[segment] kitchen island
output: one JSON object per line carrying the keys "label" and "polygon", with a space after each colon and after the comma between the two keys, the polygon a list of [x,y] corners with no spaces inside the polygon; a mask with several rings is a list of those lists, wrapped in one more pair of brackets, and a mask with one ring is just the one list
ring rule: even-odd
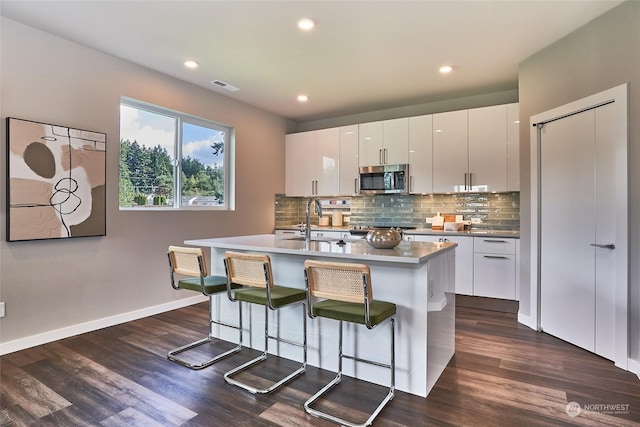
{"label": "kitchen island", "polygon": [[[187,240],[184,244],[211,248],[211,274],[224,275],[223,254],[228,250],[269,254],[276,284],[305,289],[303,262],[307,259],[364,263],[371,268],[373,294],[375,299],[392,302],[397,305],[396,326],[396,389],[426,397],[455,352],[455,243],[402,242],[393,249],[374,249],[363,240],[346,243],[338,241],[312,241],[308,244],[300,239],[285,239],[270,234],[236,237]],[[327,319],[308,319],[308,361],[310,365],[333,371],[337,370],[337,338],[338,322]],[[389,323],[369,331],[359,325],[345,324],[344,351],[362,357],[388,362]],[[301,309],[295,305],[269,313],[270,328],[284,338],[300,339]],[[252,305],[243,308],[244,346],[263,350],[263,308]],[[343,366],[343,374],[379,384],[388,385],[389,377],[388,370],[346,359]],[[223,321],[236,323],[238,308],[223,295],[212,298],[214,316],[219,316]],[[301,349],[281,343],[279,347],[269,347],[270,352],[292,360],[301,360]],[[231,341],[237,340],[237,332],[216,325],[212,331],[214,336]]]}

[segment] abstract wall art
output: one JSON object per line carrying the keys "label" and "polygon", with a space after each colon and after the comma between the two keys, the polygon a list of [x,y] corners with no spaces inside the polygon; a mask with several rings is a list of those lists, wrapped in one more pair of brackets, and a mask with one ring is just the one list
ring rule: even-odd
{"label": "abstract wall art", "polygon": [[7,241],[15,241],[68,238],[106,235],[106,134],[13,118],[7,118],[7,186]]}

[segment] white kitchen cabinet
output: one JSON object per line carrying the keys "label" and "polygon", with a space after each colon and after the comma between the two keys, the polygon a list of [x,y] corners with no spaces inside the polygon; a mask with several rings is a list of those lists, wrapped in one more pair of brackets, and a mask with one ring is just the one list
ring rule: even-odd
{"label": "white kitchen cabinet", "polygon": [[468,169],[468,115],[467,110],[433,114],[433,193],[459,192],[467,191],[466,184]]}
{"label": "white kitchen cabinet", "polygon": [[351,125],[345,126],[339,128],[339,145],[340,149],[339,156],[340,161],[339,166],[339,195],[353,195],[359,193],[359,184],[358,139],[358,125]]}
{"label": "white kitchen cabinet", "polygon": [[505,104],[468,110],[468,161],[469,167],[468,172],[467,185],[468,191],[480,192],[507,191],[507,108]]}
{"label": "white kitchen cabinet", "polygon": [[409,117],[409,191],[412,193],[430,193],[433,191],[432,175],[432,144],[433,137],[432,128],[433,126],[432,115]]}
{"label": "white kitchen cabinet", "polygon": [[285,189],[287,196],[299,196],[336,195],[339,191],[339,165],[340,145],[338,127],[286,135],[286,161],[285,172],[286,176]]}
{"label": "white kitchen cabinet", "polygon": [[516,121],[518,114],[518,104],[501,105],[442,113],[433,115],[433,193],[456,192],[474,192],[515,191],[519,189],[519,145],[517,122],[510,127],[509,120]]}
{"label": "white kitchen cabinet", "polygon": [[408,234],[404,233],[404,240],[411,241],[437,242],[450,241],[458,244],[455,250],[455,290],[456,294],[470,295],[474,295],[474,265],[473,254],[474,246],[473,237],[461,236],[444,236],[416,234]]}
{"label": "white kitchen cabinet", "polygon": [[404,164],[408,164],[408,118],[400,118],[396,119],[365,123],[359,125],[359,166],[371,166]]}
{"label": "white kitchen cabinet", "polygon": [[474,237],[473,269],[474,295],[479,296],[515,300],[516,298],[516,267],[517,239],[505,238]]}
{"label": "white kitchen cabinet", "polygon": [[507,191],[520,191],[520,180],[519,137],[519,103],[507,104],[507,157]]}

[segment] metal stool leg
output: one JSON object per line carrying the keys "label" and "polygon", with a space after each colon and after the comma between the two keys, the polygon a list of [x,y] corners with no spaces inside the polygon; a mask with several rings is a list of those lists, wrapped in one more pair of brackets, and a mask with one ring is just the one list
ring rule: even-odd
{"label": "metal stool leg", "polygon": [[[267,394],[290,381],[305,372],[307,360],[307,324],[305,302],[302,300],[303,319],[303,339],[302,343],[281,338],[269,335],[268,320],[268,307],[265,305],[265,343],[264,352],[259,356],[225,373],[224,378],[227,383],[240,387],[254,394]],[[268,356],[268,340],[271,339],[293,345],[298,346],[303,348],[303,362],[300,367],[285,377],[278,381],[273,383],[267,388],[259,389],[250,385],[232,378],[236,374],[262,362],[266,360]]]}
{"label": "metal stool leg", "polygon": [[[390,364],[382,364],[377,362],[343,354],[342,346],[343,340],[343,322],[340,320],[339,329],[339,349],[338,371],[335,378],[309,399],[305,402],[304,407],[307,413],[318,418],[324,419],[348,427],[363,427],[371,425],[374,420],[390,400],[394,398],[395,384],[395,338],[394,317],[390,317],[391,341],[391,353]],[[361,424],[357,424],[318,410],[310,407],[314,403],[328,391],[341,382],[342,372],[342,358],[346,358],[378,366],[389,368],[391,371],[391,375],[389,391],[385,397],[365,422]]]}
{"label": "metal stool leg", "polygon": [[[241,350],[242,336],[242,319],[241,308],[238,309],[239,317],[238,326],[229,324],[219,321],[213,320],[212,313],[213,295],[209,295],[209,332],[207,337],[171,350],[167,354],[167,358],[172,361],[191,369],[198,370],[205,368],[213,364],[222,359],[240,351]],[[205,344],[210,343],[213,337],[211,331],[212,324],[216,324],[240,330],[240,339],[234,348],[222,353],[218,354],[211,358],[203,361],[192,361],[177,356],[177,355]]]}

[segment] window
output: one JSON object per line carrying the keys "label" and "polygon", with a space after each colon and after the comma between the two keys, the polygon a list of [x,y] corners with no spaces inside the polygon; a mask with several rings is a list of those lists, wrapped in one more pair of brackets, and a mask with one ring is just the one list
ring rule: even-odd
{"label": "window", "polygon": [[184,209],[231,209],[230,190],[230,139],[233,129],[217,123],[129,99],[122,99],[120,107],[120,150],[119,205],[121,209],[159,208]]}

